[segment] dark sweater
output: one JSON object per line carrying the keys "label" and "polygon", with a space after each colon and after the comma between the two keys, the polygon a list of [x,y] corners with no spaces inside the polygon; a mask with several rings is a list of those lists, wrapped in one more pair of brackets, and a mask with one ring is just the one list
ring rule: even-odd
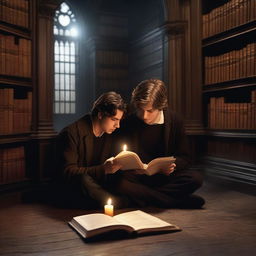
{"label": "dark sweater", "polygon": [[138,154],[144,163],[148,163],[149,162],[155,158],[160,157],[164,155],[164,125],[162,124],[150,125],[146,124],[142,121],[141,120],[141,124],[138,128]]}
{"label": "dark sweater", "polygon": [[[177,114],[173,112],[169,112],[168,109],[164,111],[164,122],[163,129],[161,129],[160,134],[156,135],[157,134],[151,135],[156,138],[152,141],[159,140],[161,145],[157,145],[159,151],[156,155],[161,156],[172,156],[176,157],[176,169],[177,171],[185,169],[189,167],[189,162],[188,145],[184,127],[182,121]],[[135,152],[139,154],[142,148],[147,151],[149,150],[144,148],[150,146],[145,143],[144,146],[141,142],[146,140],[149,135],[147,135],[145,139],[144,134],[141,130],[143,126],[143,122],[134,114],[129,116],[121,123],[119,131],[118,130],[119,141],[127,143],[129,147],[128,149]],[[163,137],[163,144],[161,143],[162,139]],[[162,149],[159,148],[162,147]]]}

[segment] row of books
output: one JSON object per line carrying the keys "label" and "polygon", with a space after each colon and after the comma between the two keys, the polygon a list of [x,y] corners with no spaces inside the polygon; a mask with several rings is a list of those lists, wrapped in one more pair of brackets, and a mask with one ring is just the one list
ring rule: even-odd
{"label": "row of books", "polygon": [[32,116],[32,92],[27,92],[27,97],[19,99],[20,98],[14,98],[14,89],[10,88],[0,89],[0,121],[1,119],[0,126],[0,134],[6,134],[19,133],[28,132],[31,130]]}
{"label": "row of books", "polygon": [[24,77],[31,78],[31,41],[26,39],[10,35],[0,34],[0,74],[4,75]]}
{"label": "row of books", "polygon": [[204,70],[204,81],[205,85],[223,82],[229,80],[233,80],[246,77],[255,76],[256,74],[256,66],[255,62],[256,58],[256,43],[252,43],[239,50],[235,50],[216,56],[205,56],[204,61],[205,61]]}
{"label": "row of books", "polygon": [[208,128],[213,129],[241,129],[256,130],[256,90],[251,92],[251,102],[247,103],[226,103],[224,97],[214,97],[210,98],[210,101],[208,105]]}
{"label": "row of books", "polygon": [[29,26],[29,1],[27,0],[1,0],[0,11],[0,20],[7,23],[16,25],[22,27],[28,28]]}
{"label": "row of books", "polygon": [[243,24],[247,23],[256,19],[256,0],[231,0],[223,5],[214,9],[210,12],[204,15],[202,19],[203,25],[202,34],[203,32],[203,38],[206,38],[222,32],[233,28]]}
{"label": "row of books", "polygon": [[252,163],[255,163],[256,157],[256,144],[249,141],[237,140],[228,141],[224,139],[217,139],[219,140],[213,139],[215,140],[209,140],[207,144],[207,148],[208,154],[209,155],[216,157],[229,159],[237,161]]}
{"label": "row of books", "polygon": [[25,151],[23,146],[18,146],[20,147],[7,148],[3,149],[2,147],[0,150],[0,184],[8,184],[18,182],[26,179],[25,162]]}

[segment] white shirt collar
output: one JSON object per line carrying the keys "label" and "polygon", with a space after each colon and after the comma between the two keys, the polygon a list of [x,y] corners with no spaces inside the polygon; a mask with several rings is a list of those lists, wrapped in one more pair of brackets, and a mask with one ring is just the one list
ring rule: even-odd
{"label": "white shirt collar", "polygon": [[163,124],[164,122],[164,116],[163,111],[162,109],[159,113],[159,114],[156,118],[154,122],[153,121],[152,125],[155,124]]}

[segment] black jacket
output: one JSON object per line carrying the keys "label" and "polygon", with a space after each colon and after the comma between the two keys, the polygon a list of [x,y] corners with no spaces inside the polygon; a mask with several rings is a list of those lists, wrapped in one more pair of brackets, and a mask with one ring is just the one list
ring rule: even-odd
{"label": "black jacket", "polygon": [[60,154],[60,162],[59,164],[62,178],[67,181],[70,182],[77,180],[83,174],[89,174],[93,179],[99,183],[103,183],[105,175],[104,170],[102,165],[106,159],[110,157],[110,152],[112,141],[112,136],[107,134],[103,134],[104,138],[104,147],[101,154],[98,159],[98,164],[93,166],[92,165],[92,161],[94,152],[93,137],[93,131],[92,127],[91,116],[88,114],[83,117],[74,123],[63,129],[60,133],[58,137],[58,142]]}

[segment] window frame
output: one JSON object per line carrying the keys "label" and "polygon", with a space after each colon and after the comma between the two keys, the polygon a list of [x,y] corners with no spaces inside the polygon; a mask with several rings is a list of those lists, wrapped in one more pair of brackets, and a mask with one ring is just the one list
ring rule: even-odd
{"label": "window frame", "polygon": [[[71,8],[69,4],[63,1],[55,12],[53,29],[54,41],[54,90],[53,113],[56,114],[76,114],[76,110],[77,96],[76,90],[78,74],[78,40],[77,33],[72,34],[71,31],[75,32],[77,25],[76,17]],[[63,7],[65,10],[65,12],[61,11]],[[65,22],[61,24],[60,20]]]}

